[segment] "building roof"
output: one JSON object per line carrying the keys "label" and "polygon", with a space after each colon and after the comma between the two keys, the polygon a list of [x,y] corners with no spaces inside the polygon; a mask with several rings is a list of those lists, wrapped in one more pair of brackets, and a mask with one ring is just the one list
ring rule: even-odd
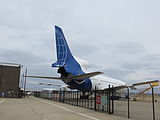
{"label": "building roof", "polygon": [[1,62],[0,61],[0,66],[7,66],[16,67],[20,67],[21,65],[22,64],[13,63]]}

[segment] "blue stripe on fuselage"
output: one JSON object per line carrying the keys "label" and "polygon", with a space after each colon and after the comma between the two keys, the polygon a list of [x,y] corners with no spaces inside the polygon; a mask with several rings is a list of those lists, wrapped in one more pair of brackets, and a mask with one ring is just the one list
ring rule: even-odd
{"label": "blue stripe on fuselage", "polygon": [[85,78],[87,79],[83,79],[85,80],[81,83],[76,82],[78,81],[72,80],[66,84],[70,85],[69,86],[75,87],[75,89],[77,89],[81,91],[86,91],[84,92],[89,91],[90,91],[92,87],[92,84],[90,79],[89,78]]}

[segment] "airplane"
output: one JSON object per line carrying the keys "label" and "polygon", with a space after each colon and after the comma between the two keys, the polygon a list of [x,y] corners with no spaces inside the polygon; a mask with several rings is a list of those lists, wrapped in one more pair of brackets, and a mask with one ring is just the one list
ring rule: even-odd
{"label": "airplane", "polygon": [[[72,54],[70,50],[64,35],[62,30],[60,27],[56,26],[55,27],[55,31],[56,45],[57,57],[57,61],[51,65],[54,67],[58,68],[57,73],[58,73],[62,76],[58,77],[54,77],[38,76],[31,76],[27,75],[26,77],[38,78],[47,79],[54,79],[61,80],[66,84],[68,88],[72,89],[76,89],[81,91],[84,92],[88,92],[95,89],[95,88],[98,90],[104,90],[109,88],[109,86],[113,86],[116,89],[120,89],[128,87],[126,86],[132,87],[136,86],[136,84],[130,85],[130,86],[125,83],[124,81],[108,77],[109,76],[101,75],[104,73],[99,71],[86,73],[82,68],[83,64],[80,64],[75,58]],[[141,83],[137,83],[137,85],[141,84],[148,84],[147,82],[143,82]],[[154,82],[156,81],[150,81],[150,83]]]}
{"label": "airplane", "polygon": [[127,84],[121,80],[116,79],[108,77],[104,75],[99,75],[103,73],[98,71],[96,72],[85,73],[85,71],[83,71],[81,66],[74,57],[71,52],[68,45],[62,30],[60,27],[56,26],[55,27],[56,46],[57,54],[57,61],[51,65],[53,66],[51,67],[57,67],[58,69],[57,73],[58,73],[62,76],[60,77],[52,77],[34,76],[26,76],[29,77],[39,78],[52,79],[57,79],[61,80],[66,84],[67,84],[70,89],[77,89],[84,92],[86,91],[90,91],[96,88],[100,90],[108,89],[109,85],[116,87],[117,86],[124,86]]}

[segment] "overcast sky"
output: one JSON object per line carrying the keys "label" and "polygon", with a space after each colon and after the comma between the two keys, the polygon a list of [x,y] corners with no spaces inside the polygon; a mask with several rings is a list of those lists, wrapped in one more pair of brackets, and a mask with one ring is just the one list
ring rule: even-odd
{"label": "overcast sky", "polygon": [[[160,1],[156,0],[100,0],[37,0],[0,0],[0,62],[12,62],[22,64],[27,68],[30,75],[43,75],[56,76],[56,69],[51,68],[51,64],[56,60],[54,25],[60,26],[63,30],[71,50],[75,56],[87,60],[91,65],[95,69],[103,71],[107,75],[111,77],[123,80],[128,83],[130,83],[147,80],[160,79],[160,6]],[[28,81],[31,82],[38,81],[29,79]],[[27,87],[31,87],[29,83]]]}

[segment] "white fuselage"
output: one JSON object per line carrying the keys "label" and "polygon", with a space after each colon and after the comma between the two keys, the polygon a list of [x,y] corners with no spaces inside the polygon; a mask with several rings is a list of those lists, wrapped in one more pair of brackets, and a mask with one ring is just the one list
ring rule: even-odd
{"label": "white fuselage", "polygon": [[95,87],[100,90],[105,90],[103,89],[109,88],[109,84],[111,88],[113,86],[114,87],[119,86],[126,85],[126,83],[120,80],[108,77],[104,75],[99,75],[91,78],[90,77],[92,84],[92,89],[95,89]]}

